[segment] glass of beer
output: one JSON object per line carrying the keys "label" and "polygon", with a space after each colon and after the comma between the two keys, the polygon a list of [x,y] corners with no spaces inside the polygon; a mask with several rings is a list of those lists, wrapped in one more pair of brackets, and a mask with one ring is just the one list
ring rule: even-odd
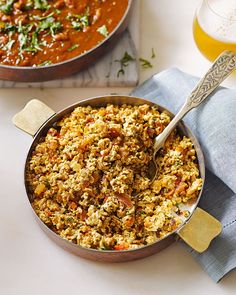
{"label": "glass of beer", "polygon": [[194,20],[193,27],[193,33],[196,44],[199,49],[205,57],[212,61],[224,50],[230,50],[236,52],[236,0],[203,0],[200,6],[197,10]]}

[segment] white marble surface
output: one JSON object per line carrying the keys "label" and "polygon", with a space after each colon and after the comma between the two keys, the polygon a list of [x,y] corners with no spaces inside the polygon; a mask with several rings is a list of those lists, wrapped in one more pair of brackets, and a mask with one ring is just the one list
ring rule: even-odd
{"label": "white marble surface", "polygon": [[[233,271],[218,284],[213,283],[191,256],[178,243],[153,256],[139,261],[120,264],[104,264],[87,261],[72,255],[54,245],[43,233],[33,219],[26,197],[23,184],[23,169],[24,159],[31,140],[29,136],[16,129],[11,122],[12,117],[31,98],[40,98],[53,108],[57,110],[82,98],[113,92],[128,93],[132,88],[98,88],[74,89],[48,89],[44,91],[33,89],[10,89],[0,90],[0,188],[0,294],[9,295],[90,294],[155,295],[183,294],[200,295],[234,295],[236,288],[236,271]],[[148,58],[152,47],[156,49],[157,55],[152,69],[141,72],[141,81],[147,78],[154,73],[170,66],[178,66],[183,70],[196,75],[202,75],[209,65],[209,64],[196,49],[192,37],[191,27],[194,11],[199,2],[198,0],[141,0],[141,56]],[[236,84],[236,79],[232,78],[225,84]]]}

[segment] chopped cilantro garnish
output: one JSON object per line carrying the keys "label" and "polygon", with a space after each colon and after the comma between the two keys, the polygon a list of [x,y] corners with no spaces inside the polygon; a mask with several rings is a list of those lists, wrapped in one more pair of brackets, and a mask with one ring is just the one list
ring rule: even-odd
{"label": "chopped cilantro garnish", "polygon": [[45,30],[50,29],[50,28],[53,24],[55,20],[54,17],[50,16],[46,18],[39,22],[38,26],[37,24],[38,30],[42,31]]}
{"label": "chopped cilantro garnish", "polygon": [[40,46],[45,44],[39,43],[38,35],[40,31],[38,27],[35,31],[32,32],[33,27],[34,29],[34,24],[31,24],[23,25],[20,23],[19,22],[18,30],[19,36],[18,34],[19,48],[19,54],[21,58],[23,58],[22,53],[24,51],[30,52],[34,53],[40,50],[42,50]]}
{"label": "chopped cilantro garnish", "polygon": [[50,28],[50,31],[53,38],[57,32],[58,31],[62,28],[62,24],[59,22],[54,22]]}
{"label": "chopped cilantro garnish", "polygon": [[144,69],[152,68],[154,66],[150,63],[151,62],[143,58],[139,58],[140,64],[141,62],[141,67]]}
{"label": "chopped cilantro garnish", "polygon": [[18,30],[19,35],[18,36],[19,45],[19,49],[21,57],[22,57],[22,51],[23,51],[29,48],[27,47],[30,46],[31,39],[29,33],[32,29],[33,28],[33,24],[22,25],[22,23],[19,23]]}
{"label": "chopped cilantro garnish", "polygon": [[40,45],[38,39],[38,34],[35,30],[32,34],[29,46],[25,48],[25,51],[32,52],[37,52],[39,50],[43,50],[40,47]]}
{"label": "chopped cilantro garnish", "polygon": [[18,29],[17,28],[16,26],[9,23],[1,22],[0,23],[0,32],[7,33],[14,32]]}
{"label": "chopped cilantro garnish", "polygon": [[0,9],[3,13],[8,14],[10,14],[12,11],[14,2],[16,1],[14,0],[6,0],[4,4],[0,4]]}
{"label": "chopped cilantro garnish", "polygon": [[152,49],[152,53],[151,57],[153,60],[156,56],[154,49],[153,47]]}
{"label": "chopped cilantro garnish", "polygon": [[72,217],[67,217],[66,220],[68,222],[73,222],[74,220],[75,219],[71,216]]}
{"label": "chopped cilantro garnish", "polygon": [[88,16],[90,15],[87,14],[85,15],[83,15],[80,19],[80,21],[83,25],[85,27],[89,26],[89,21]]}
{"label": "chopped cilantro garnish", "polygon": [[56,14],[61,14],[61,10],[55,8],[54,11]]}
{"label": "chopped cilantro garnish", "polygon": [[125,73],[124,69],[120,68],[122,69],[119,69],[118,73],[117,71],[117,77],[121,76],[119,75],[124,75]]}
{"label": "chopped cilantro garnish", "polygon": [[[53,16],[54,12],[52,12],[47,15],[42,17],[36,16],[33,17],[34,22],[23,25],[21,21],[17,25],[13,25],[9,23],[0,22],[0,32],[7,33],[9,37],[14,32],[18,32],[19,52],[19,57],[23,58],[22,52],[25,51],[35,53],[40,50],[42,50],[40,46],[45,46],[47,45],[46,41],[39,42],[39,36],[40,32],[47,30],[53,38],[62,27],[62,24],[56,20]],[[2,47],[5,50],[10,50],[15,41],[10,40],[6,45]],[[41,1],[40,4],[44,4],[48,1]],[[34,21],[40,21],[37,23]]]}
{"label": "chopped cilantro garnish", "polygon": [[34,15],[32,18],[35,20],[43,20],[53,16],[54,14],[54,12],[53,12],[49,13],[49,14],[45,16],[41,16],[41,17],[37,15]]}
{"label": "chopped cilantro garnish", "polygon": [[51,187],[50,183],[48,179],[45,180],[45,185],[47,189],[50,189]]}
{"label": "chopped cilantro garnish", "polygon": [[77,44],[75,44],[71,46],[68,50],[68,52],[70,52],[79,47],[79,45]]}
{"label": "chopped cilantro garnish", "polygon": [[5,29],[4,27],[5,31],[9,31],[7,32],[12,31],[16,31],[17,29],[17,27],[16,26],[9,23],[5,23]]}
{"label": "chopped cilantro garnish", "polygon": [[49,9],[50,7],[50,5],[49,5],[47,0],[34,0],[34,9],[45,10]]}
{"label": "chopped cilantro garnish", "polygon": [[15,40],[9,40],[7,44],[4,45],[3,50],[5,50],[10,51],[12,47],[15,42]]}
{"label": "chopped cilantro garnish", "polygon": [[44,61],[44,62],[38,65],[39,66],[47,66],[52,64],[52,62],[50,61]]}
{"label": "chopped cilantro garnish", "polygon": [[81,31],[86,27],[88,27],[90,25],[89,18],[89,7],[87,7],[84,14],[83,15],[79,15],[71,14],[69,13],[66,18],[66,19],[71,21],[71,24],[74,29]]}
{"label": "chopped cilantro garnish", "polygon": [[79,31],[81,31],[83,27],[82,23],[78,21],[72,21],[71,23],[73,28]]}
{"label": "chopped cilantro garnish", "polygon": [[97,29],[97,33],[98,32],[102,35],[106,37],[108,37],[109,32],[108,31],[106,25],[104,25],[100,27]]}
{"label": "chopped cilantro garnish", "polygon": [[41,31],[46,30],[50,30],[51,35],[54,37],[57,31],[61,29],[62,28],[62,24],[59,22],[55,22],[54,16],[53,18],[51,15],[51,13],[47,18],[43,19],[38,25],[38,30]]}
{"label": "chopped cilantro garnish", "polygon": [[120,63],[120,68],[118,72],[117,73],[117,77],[121,76],[119,75],[123,75],[125,74],[124,67],[126,67],[130,64],[129,63],[134,61],[137,60],[133,57],[126,51],[124,54],[124,55],[120,60],[116,60],[114,61]]}

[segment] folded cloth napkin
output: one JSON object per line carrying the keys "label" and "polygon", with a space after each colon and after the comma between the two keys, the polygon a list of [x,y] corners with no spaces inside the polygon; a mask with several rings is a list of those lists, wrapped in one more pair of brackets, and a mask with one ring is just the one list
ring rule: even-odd
{"label": "folded cloth napkin", "polygon": [[[221,87],[216,90],[211,96],[196,109],[193,109],[184,119],[186,125],[190,127],[193,132],[200,142],[204,155],[207,169],[205,186],[199,207],[201,207],[221,221],[223,228],[222,232],[211,244],[208,250],[201,254],[197,253],[189,247],[185,245],[191,253],[213,280],[217,282],[226,274],[236,266],[236,161],[236,89],[229,89]],[[183,104],[186,98],[194,87],[199,79],[182,72],[175,67],[155,75],[143,84],[134,90],[131,95],[148,99],[165,107],[174,113],[178,111]]]}

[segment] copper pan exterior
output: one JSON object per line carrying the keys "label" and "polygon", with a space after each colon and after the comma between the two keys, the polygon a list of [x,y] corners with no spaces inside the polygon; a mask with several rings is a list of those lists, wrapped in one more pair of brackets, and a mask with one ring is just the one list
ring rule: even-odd
{"label": "copper pan exterior", "polygon": [[[60,246],[70,252],[87,259],[106,262],[123,262],[143,258],[156,253],[167,247],[176,240],[176,233],[185,226],[189,219],[177,230],[165,237],[165,238],[150,245],[131,250],[120,251],[87,249],[72,243],[62,238],[47,227],[39,218],[31,207],[37,221],[48,237],[58,244]],[[56,122],[66,115],[73,111],[78,106],[84,106],[89,105],[93,107],[105,106],[109,103],[119,105],[123,104],[140,105],[142,104],[157,105],[160,111],[167,110],[156,104],[144,99],[128,96],[116,96],[103,96],[84,100],[66,108],[50,117],[40,128],[35,136],[27,156],[25,164],[25,185],[26,191],[30,205],[31,206],[31,198],[26,181],[26,167],[29,159],[34,148],[42,137],[46,134],[49,128]],[[192,141],[196,150],[197,158],[199,166],[200,175],[204,183],[205,177],[205,167],[204,160],[200,145],[197,140],[188,128],[182,123],[178,127],[181,133],[189,137]],[[202,193],[201,189],[197,200],[189,207],[190,214],[190,218],[196,208]],[[167,111],[172,118],[174,115]]]}
{"label": "copper pan exterior", "polygon": [[114,45],[118,42],[120,37],[125,29],[127,28],[131,14],[132,5],[134,0],[129,0],[129,2],[125,13],[123,17],[113,32],[102,42],[85,53],[71,59],[55,64],[47,66],[37,67],[22,67],[12,66],[0,65],[0,79],[5,80],[19,82],[39,82],[53,80],[65,77],[76,73],[84,69],[85,69],[98,60],[98,58],[113,48]]}

